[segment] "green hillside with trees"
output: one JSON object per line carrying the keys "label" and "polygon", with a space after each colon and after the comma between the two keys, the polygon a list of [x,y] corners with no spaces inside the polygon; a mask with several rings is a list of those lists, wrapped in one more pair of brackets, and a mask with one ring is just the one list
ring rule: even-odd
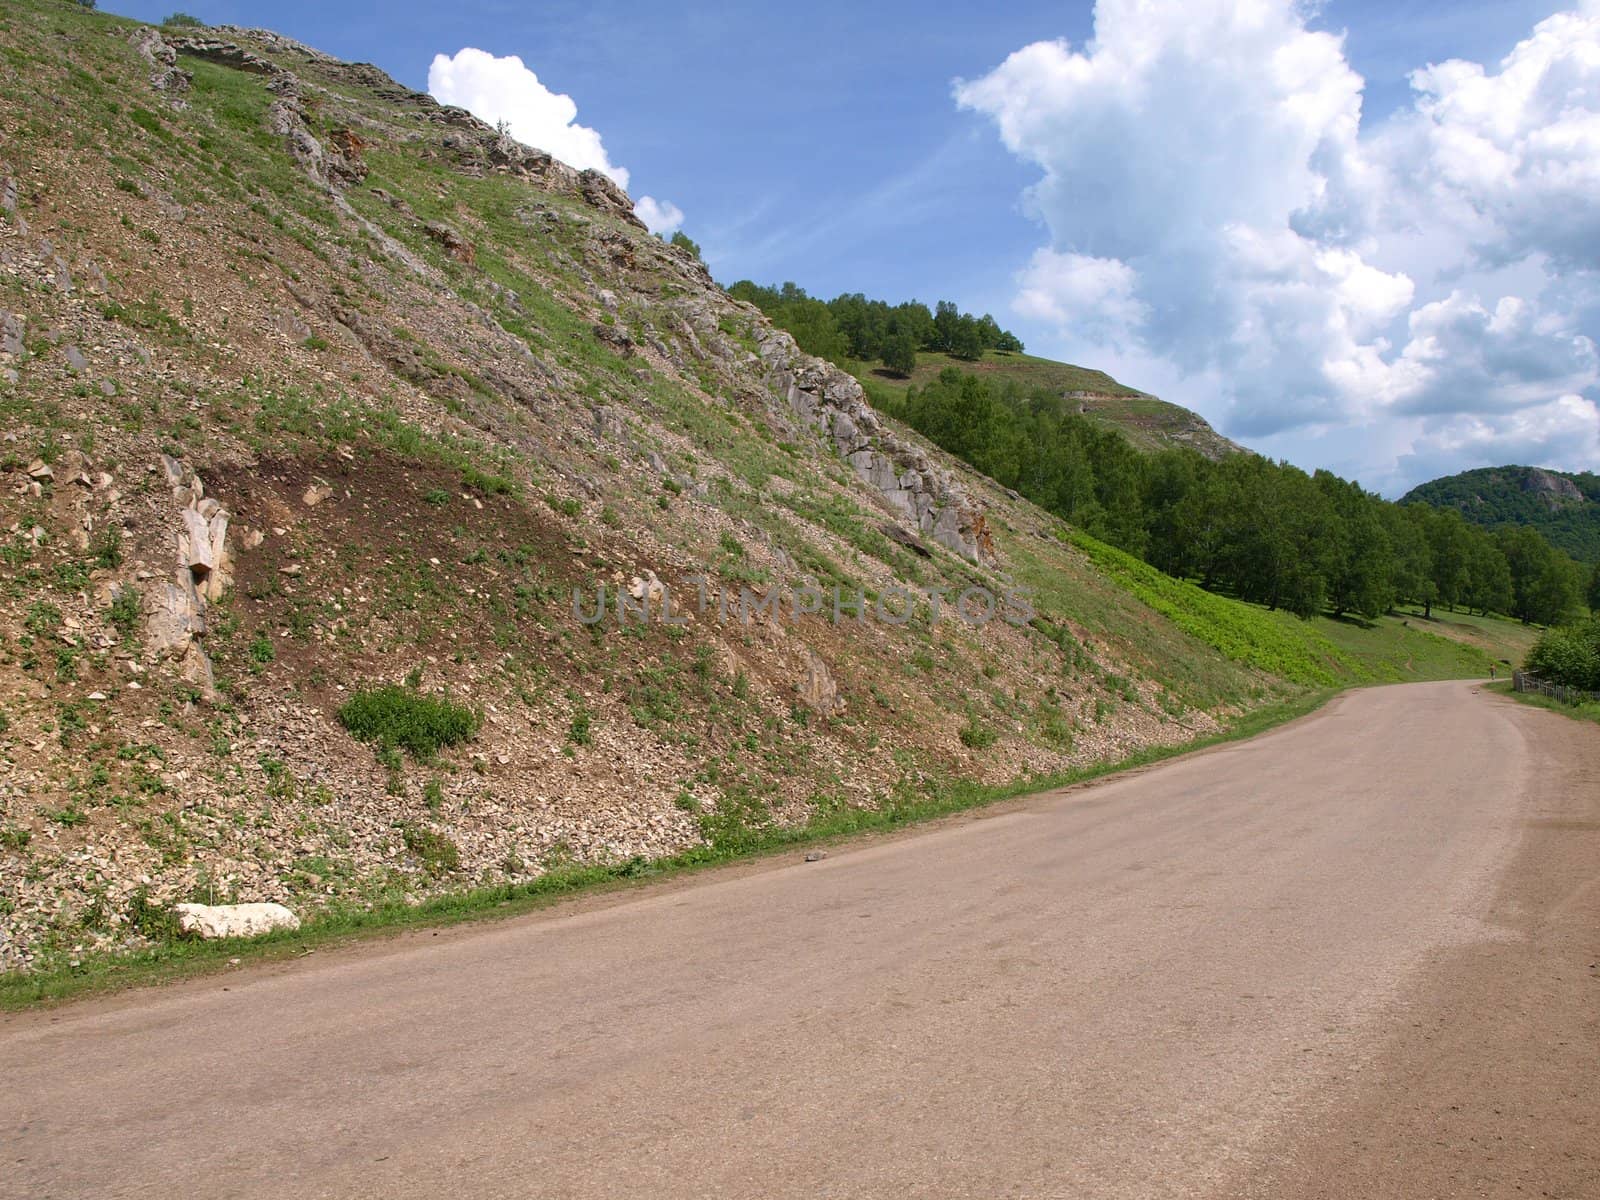
{"label": "green hillside with trees", "polygon": [[1594,513],[1593,542],[1600,547],[1600,476],[1560,476],[1526,467],[1470,473],[1426,485],[1395,505],[1321,469],[1314,474],[1243,452],[1191,413],[1126,387],[1102,372],[1026,356],[1021,341],[987,316],[963,313],[952,302],[886,304],[854,292],[824,302],[792,283],[768,288],[745,280],[728,289],[792,334],[801,348],[854,370],[879,408],[1000,483],[1091,534],[1174,577],[1196,580],[1203,588],[1309,618],[1322,613],[1371,619],[1402,603],[1506,614],[1530,624],[1555,624],[1583,609],[1591,573],[1570,556],[1585,557],[1584,517]]}
{"label": "green hillside with trees", "polygon": [[892,305],[851,292],[823,302],[791,282],[771,288],[743,280],[729,287],[730,295],[758,307],[773,323],[789,332],[804,351],[830,360],[855,374],[878,407],[892,407],[912,387],[925,387],[951,366],[989,381],[1050,392],[1098,427],[1119,433],[1144,451],[1187,445],[1214,459],[1244,449],[1220,435],[1199,415],[1128,386],[1099,370],[1028,355],[1018,337],[999,327],[992,316],[962,313],[953,302],[939,301],[932,310],[916,301]]}
{"label": "green hillside with trees", "polygon": [[1581,609],[1591,575],[1533,529],[1522,525],[1490,532],[1471,524],[1455,509],[1391,503],[1325,470],[1311,474],[1252,454],[1213,460],[1187,448],[1141,453],[1126,440],[1095,426],[1053,392],[949,369],[924,387],[910,387],[901,399],[878,399],[885,411],[981,471],[1100,539],[1175,577],[1195,580],[1205,588],[1308,618],[1321,613],[1373,618],[1404,602],[1416,603],[1429,616],[1434,605],[1509,614],[1527,623],[1555,624]]}
{"label": "green hillside with trees", "polygon": [[1472,470],[1430,481],[1412,490],[1401,502],[1418,502],[1458,511],[1471,523],[1491,530],[1524,525],[1538,530],[1551,543],[1583,562],[1600,563],[1600,476],[1592,472],[1568,473],[1525,466],[1505,466]]}

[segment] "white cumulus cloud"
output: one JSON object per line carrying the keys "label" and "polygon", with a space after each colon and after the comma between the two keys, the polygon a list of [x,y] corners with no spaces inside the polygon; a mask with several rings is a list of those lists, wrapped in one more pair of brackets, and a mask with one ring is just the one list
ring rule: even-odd
{"label": "white cumulus cloud", "polygon": [[550,91],[517,55],[498,57],[480,49],[468,47],[451,56],[437,54],[429,67],[428,90],[437,101],[465,108],[486,122],[497,125],[504,122],[511,135],[523,143],[542,149],[576,169],[597,169],[626,189],[629,177],[627,170],[611,163],[597,130],[576,123],[577,105],[569,95]]}
{"label": "white cumulus cloud", "polygon": [[669,234],[681,227],[684,217],[683,212],[674,204],[647,196],[641,196],[635,206],[635,213],[651,232],[664,235]]}
{"label": "white cumulus cloud", "polygon": [[[1450,60],[1414,72],[1414,104],[1368,129],[1362,126],[1363,81],[1345,59],[1342,36],[1307,27],[1307,6],[1288,0],[1098,0],[1092,41],[1079,48],[1058,40],[1023,47],[983,78],[955,85],[957,104],[989,117],[1008,150],[1041,169],[1025,200],[1050,237],[1018,273],[1015,311],[1054,330],[1059,352],[1146,366],[1150,378],[1191,380],[1229,432],[1310,446],[1330,429],[1370,429],[1369,474],[1392,479],[1397,464],[1449,453],[1497,457],[1486,431],[1504,431],[1507,447],[1542,445],[1528,430],[1556,413],[1564,430],[1584,419],[1600,375],[1593,343],[1600,306],[1600,0],[1545,20],[1494,67]],[[1474,414],[1473,421],[1450,426],[1450,414]]]}
{"label": "white cumulus cloud", "polygon": [[1397,373],[1407,379],[1397,397],[1397,408],[1405,412],[1458,413],[1503,412],[1546,405],[1553,397],[1566,397],[1600,380],[1600,360],[1594,342],[1562,321],[1540,313],[1529,303],[1517,297],[1503,296],[1491,311],[1475,298],[1454,291],[1444,299],[1424,305],[1409,315],[1410,338],[1398,360]]}
{"label": "white cumulus cloud", "polygon": [[[467,46],[454,55],[436,54],[429,68],[428,91],[438,101],[464,108],[489,124],[504,124],[508,132],[520,142],[543,150],[578,170],[592,169],[605,174],[625,190],[629,185],[629,170],[611,161],[598,131],[577,122],[577,104],[569,95],[549,90],[518,55],[498,56]],[[683,222],[683,213],[673,204],[646,196],[637,201],[635,212],[653,232],[670,232]]]}
{"label": "white cumulus cloud", "polygon": [[1136,330],[1147,316],[1143,306],[1133,295],[1138,280],[1130,266],[1117,259],[1095,257],[1043,248],[1035,252],[1028,267],[1017,276],[1020,289],[1013,306],[1021,314],[1061,325],[1070,324],[1091,330],[1100,340],[1117,341]]}
{"label": "white cumulus cloud", "polygon": [[1493,70],[1456,59],[1415,71],[1410,79],[1417,94],[1415,118],[1398,122],[1383,145],[1395,170],[1422,167],[1417,192],[1430,211],[1441,205],[1470,230],[1478,254],[1499,263],[1538,251],[1560,266],[1592,270],[1600,265],[1600,80],[1600,4],[1591,1],[1580,11],[1559,13],[1542,22]]}

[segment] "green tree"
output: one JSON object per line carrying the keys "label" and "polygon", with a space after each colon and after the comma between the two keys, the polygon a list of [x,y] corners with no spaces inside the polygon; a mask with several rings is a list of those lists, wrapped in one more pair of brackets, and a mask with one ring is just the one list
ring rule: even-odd
{"label": "green tree", "polygon": [[978,323],[969,316],[961,316],[956,322],[949,351],[952,356],[967,361],[974,361],[982,357],[984,349],[984,342],[981,329]]}
{"label": "green tree", "polygon": [[1240,497],[1224,536],[1224,582],[1244,598],[1303,617],[1313,616],[1326,606],[1329,563],[1337,532],[1332,508],[1311,478],[1296,468],[1253,457],[1239,471]]}
{"label": "green tree", "polygon": [[1431,617],[1431,606],[1438,594],[1433,583],[1431,552],[1426,531],[1428,509],[1421,505],[1388,505],[1381,506],[1380,517],[1384,523],[1391,550],[1390,573],[1390,587],[1397,600],[1421,605],[1426,615]]}
{"label": "green tree", "polygon": [[[940,301],[937,314],[920,302],[910,301],[892,306],[859,293],[844,293],[825,303],[844,347],[839,357],[807,345],[803,348],[838,362],[886,360],[890,345],[909,335],[916,350],[936,351],[973,361],[988,349],[1021,352],[1024,344],[1013,334],[1001,328],[990,314],[979,318],[961,312],[952,301]],[[796,325],[803,321],[814,329],[821,323],[808,306],[819,302],[792,283],[770,288],[742,279],[727,288],[730,295],[759,307],[774,323],[799,338]],[[894,352],[903,362],[903,350],[896,344]]]}
{"label": "green tree", "polygon": [[912,301],[896,306],[891,310],[890,319],[895,329],[909,332],[916,342],[919,349],[932,349],[935,335],[933,314],[926,305]]}
{"label": "green tree", "polygon": [[949,301],[938,301],[935,307],[934,318],[934,348],[945,353],[953,353],[956,343],[957,330],[960,324],[960,312],[956,305]]}
{"label": "green tree", "polygon": [[886,306],[868,301],[863,294],[855,293],[840,296],[829,302],[828,307],[840,331],[847,340],[850,357],[862,361],[868,361],[882,357],[886,327]]}
{"label": "green tree", "polygon": [[668,240],[672,246],[687,250],[698,260],[702,260],[701,246],[680,230],[674,232]]}
{"label": "green tree", "polygon": [[887,369],[903,377],[909,376],[916,367],[917,359],[917,344],[912,334],[908,331],[894,333],[884,344],[882,352],[882,360]]}
{"label": "green tree", "polygon": [[1600,616],[1600,562],[1597,562],[1592,571],[1587,588],[1586,601],[1592,613]]}
{"label": "green tree", "polygon": [[1532,612],[1534,621],[1545,624],[1555,624],[1569,619],[1581,610],[1583,589],[1581,578],[1574,563],[1564,554],[1545,543],[1549,553],[1542,563],[1532,591]]}
{"label": "green tree", "polygon": [[1433,511],[1427,525],[1431,555],[1435,600],[1452,609],[1462,601],[1469,585],[1469,561],[1473,546],[1472,530],[1458,512],[1451,510]]}
{"label": "green tree", "polygon": [[1388,533],[1378,513],[1378,500],[1356,485],[1320,469],[1313,479],[1328,502],[1330,511],[1330,530],[1327,548],[1329,602],[1335,616],[1352,613],[1371,619],[1392,606],[1395,596],[1393,584],[1394,556]]}
{"label": "green tree", "polygon": [[1527,669],[1546,681],[1569,687],[1600,692],[1600,618],[1593,618],[1570,626],[1550,628],[1544,632],[1529,654],[1526,663]]}
{"label": "green tree", "polygon": [[1486,533],[1475,532],[1467,559],[1466,585],[1461,597],[1463,602],[1485,615],[1492,612],[1507,613],[1511,611],[1513,592],[1509,564],[1493,538]]}
{"label": "green tree", "polygon": [[1512,596],[1511,614],[1526,624],[1554,624],[1560,622],[1577,609],[1581,599],[1581,588],[1576,567],[1565,555],[1555,550],[1533,529],[1524,526],[1502,529],[1496,536],[1510,572]]}
{"label": "green tree", "polygon": [[1186,536],[1179,526],[1179,510],[1184,498],[1198,488],[1201,475],[1209,464],[1202,456],[1189,449],[1174,449],[1160,452],[1150,457],[1144,476],[1144,493],[1142,501],[1146,527],[1146,561],[1170,573],[1185,574],[1179,565],[1184,557]]}

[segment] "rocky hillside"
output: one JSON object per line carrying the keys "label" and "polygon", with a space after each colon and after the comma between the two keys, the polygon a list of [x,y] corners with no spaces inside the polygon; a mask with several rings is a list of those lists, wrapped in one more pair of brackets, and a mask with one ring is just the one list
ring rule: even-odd
{"label": "rocky hillside", "polygon": [[1469,522],[1491,529],[1525,525],[1537,529],[1548,541],[1583,562],[1600,562],[1600,475],[1589,472],[1574,474],[1526,466],[1508,466],[1473,470],[1430,481],[1413,489],[1401,501],[1456,508]]}
{"label": "rocky hillside", "polygon": [[559,864],[646,858],[847,806],[883,805],[963,778],[999,782],[1191,738],[1286,686],[1205,646],[1093,568],[1053,521],[878,418],[855,380],[814,358],[713,285],[701,263],[645,232],[620,191],[359,64],[346,64],[266,32],[154,29],[50,0],[18,0],[0,11],[0,676],[0,969],[27,968],[142,940],[176,901],[279,900],[302,913],[530,877]]}

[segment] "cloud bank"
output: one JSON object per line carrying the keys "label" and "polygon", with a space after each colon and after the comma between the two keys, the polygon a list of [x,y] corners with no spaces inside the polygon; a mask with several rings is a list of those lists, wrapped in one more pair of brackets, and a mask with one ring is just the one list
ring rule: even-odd
{"label": "cloud bank", "polygon": [[1421,478],[1420,471],[1519,459],[1590,468],[1600,456],[1599,364],[1594,339],[1600,315],[1600,0],[1544,20],[1495,67],[1452,60],[1414,72],[1412,105],[1369,128],[1362,121],[1363,80],[1346,61],[1342,37],[1306,26],[1306,9],[1291,0],[1098,0],[1093,40],[1079,50],[1062,41],[1029,44],[981,79],[955,85],[957,104],[991,118],[1006,148],[1042,171],[1024,201],[1051,236],[1019,273],[1014,309],[1054,330],[1064,353],[1146,364],[1151,378],[1192,381],[1180,399],[1210,410],[1227,431],[1284,453],[1306,448],[1331,431],[1370,430],[1369,444],[1339,465],[1390,491]]}
{"label": "cloud bank", "polygon": [[[509,133],[519,141],[545,151],[576,169],[594,169],[606,175],[626,190],[630,172],[610,160],[598,130],[577,123],[577,105],[569,95],[550,91],[517,55],[498,57],[480,49],[468,47],[451,56],[436,54],[429,68],[428,91],[439,102],[463,107],[491,125],[504,123]],[[639,198],[634,211],[654,233],[668,233],[682,224],[683,214],[674,204],[645,196]]]}

